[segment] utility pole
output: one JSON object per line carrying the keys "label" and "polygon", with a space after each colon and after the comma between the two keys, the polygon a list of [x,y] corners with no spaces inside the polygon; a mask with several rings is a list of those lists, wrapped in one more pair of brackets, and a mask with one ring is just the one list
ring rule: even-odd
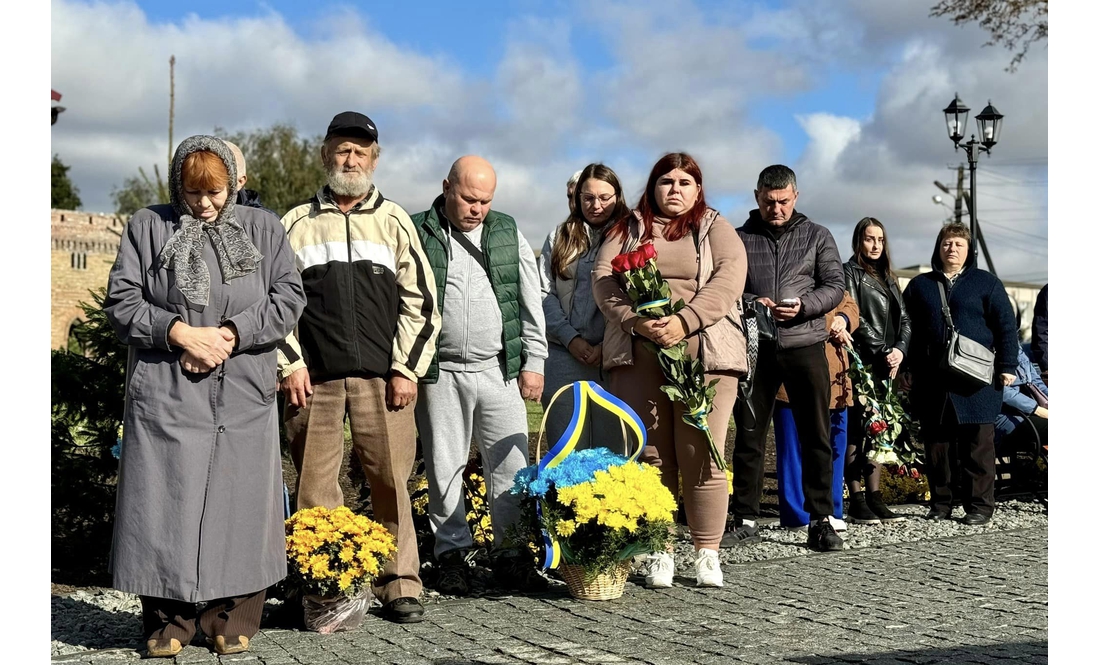
{"label": "utility pole", "polygon": [[[996,277],[997,274],[994,266],[979,223],[974,219],[972,223],[974,227],[978,242],[990,272]],[[964,191],[962,195],[966,203],[969,212],[971,209],[971,200],[970,193]],[[960,175],[962,171],[962,167],[960,167]]]}
{"label": "utility pole", "polygon": [[964,185],[964,166],[960,164],[957,171],[957,190],[955,200],[955,222],[961,224],[962,222],[962,200],[964,193],[963,189]]}
{"label": "utility pole", "polygon": [[171,174],[171,166],[173,154],[173,134],[174,112],[174,69],[175,59],[174,54],[169,58],[170,70],[170,103],[169,112],[168,135],[168,173]]}

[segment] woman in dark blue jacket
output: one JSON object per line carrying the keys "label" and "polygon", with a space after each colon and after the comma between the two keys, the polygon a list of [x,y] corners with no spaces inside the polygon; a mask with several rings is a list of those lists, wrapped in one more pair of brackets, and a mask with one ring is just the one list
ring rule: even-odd
{"label": "woman in dark blue jacket", "polygon": [[[965,513],[963,524],[978,525],[988,522],[994,511],[993,491],[995,467],[993,424],[1001,409],[1003,387],[1014,382],[1018,347],[1014,310],[999,278],[977,267],[968,228],[960,223],[946,224],[939,233],[932,262],[933,271],[912,278],[903,295],[912,330],[909,352],[903,365],[902,387],[911,389],[911,401],[921,426],[921,438],[924,443],[931,498],[928,519],[941,520],[950,518],[952,507],[952,485],[958,485]],[[943,285],[954,326],[959,333],[995,352],[993,383],[975,388],[949,377],[940,367],[946,348],[948,333],[939,286]]]}

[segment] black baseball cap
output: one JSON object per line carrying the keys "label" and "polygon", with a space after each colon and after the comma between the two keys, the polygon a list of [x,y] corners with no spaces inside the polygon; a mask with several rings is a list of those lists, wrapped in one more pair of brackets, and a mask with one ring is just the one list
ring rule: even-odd
{"label": "black baseball cap", "polygon": [[338,114],[333,118],[328,127],[324,140],[326,141],[334,136],[358,137],[366,138],[377,143],[378,134],[375,124],[368,116],[352,111],[346,111]]}

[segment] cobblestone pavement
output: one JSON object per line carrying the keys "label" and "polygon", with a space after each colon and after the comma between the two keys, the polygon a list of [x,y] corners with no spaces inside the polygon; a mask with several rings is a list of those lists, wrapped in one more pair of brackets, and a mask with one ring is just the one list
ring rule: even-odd
{"label": "cobblestone pavement", "polygon": [[[424,623],[401,626],[370,615],[358,631],[325,636],[292,630],[266,629],[256,636],[250,653],[219,658],[205,647],[189,646],[173,661],[178,664],[235,663],[262,665],[388,663],[396,665],[567,664],[796,663],[806,665],[834,663],[981,663],[1047,663],[1047,529],[1030,528],[726,566],[724,589],[695,589],[693,579],[678,577],[672,589],[646,590],[633,577],[621,600],[592,602],[571,599],[562,585],[538,596],[503,596],[453,600],[431,605]],[[136,660],[140,654],[131,648],[86,651],[53,657],[53,662],[102,664]],[[133,615],[135,636],[140,632],[140,621]]]}

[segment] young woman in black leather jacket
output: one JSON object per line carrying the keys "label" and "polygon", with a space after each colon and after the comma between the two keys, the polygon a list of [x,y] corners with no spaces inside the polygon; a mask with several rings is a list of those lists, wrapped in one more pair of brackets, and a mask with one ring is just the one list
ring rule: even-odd
{"label": "young woman in black leather jacket", "polygon": [[[875,218],[865,217],[856,224],[852,241],[853,255],[844,266],[847,290],[859,305],[860,326],[852,333],[855,348],[864,364],[869,367],[877,381],[894,378],[908,349],[911,330],[900,289],[891,268],[886,232],[882,223]],[[905,519],[892,513],[882,500],[880,486],[881,466],[866,458],[863,407],[857,402],[849,414],[849,432],[845,474],[850,497],[849,517],[854,523],[870,524]],[[862,482],[866,478],[868,492],[864,494]]]}

